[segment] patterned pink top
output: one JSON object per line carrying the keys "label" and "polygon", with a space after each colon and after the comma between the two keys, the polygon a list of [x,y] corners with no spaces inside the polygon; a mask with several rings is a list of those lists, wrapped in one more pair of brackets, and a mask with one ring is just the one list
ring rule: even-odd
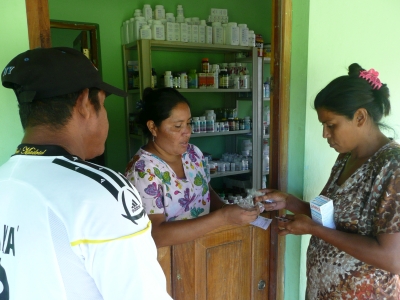
{"label": "patterned pink top", "polygon": [[[334,166],[329,179],[321,194],[331,198],[334,204],[334,217],[337,230],[362,235],[373,237],[383,233],[400,233],[400,145],[393,141],[381,148],[350,177],[340,186],[335,190],[337,180],[350,154],[340,154]],[[400,282],[398,274],[394,274],[364,263],[318,238],[313,236],[310,241],[307,254],[307,299],[400,299]]]}

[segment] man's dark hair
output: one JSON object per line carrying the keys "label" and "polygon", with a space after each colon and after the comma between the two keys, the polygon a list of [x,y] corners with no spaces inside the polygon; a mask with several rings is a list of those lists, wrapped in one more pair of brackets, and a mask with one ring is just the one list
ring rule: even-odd
{"label": "man's dark hair", "polygon": [[[83,91],[83,90],[72,93],[45,99],[38,99],[31,102],[23,103],[19,103],[19,114],[23,128],[32,127],[40,125],[46,125],[54,128],[59,129],[66,125],[72,116],[73,107],[74,107],[79,96]],[[99,89],[95,88],[91,88],[89,91],[89,98],[97,113],[100,109],[100,104],[98,96]]]}

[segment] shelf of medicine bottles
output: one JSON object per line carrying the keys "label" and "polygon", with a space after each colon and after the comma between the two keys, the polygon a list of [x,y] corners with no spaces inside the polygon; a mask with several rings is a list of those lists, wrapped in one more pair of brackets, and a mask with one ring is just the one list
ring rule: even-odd
{"label": "shelf of medicine bottles", "polygon": [[219,172],[210,175],[210,178],[215,178],[228,176],[242,174],[250,173],[252,171],[248,170],[244,170],[242,171],[233,171]]}
{"label": "shelf of medicine bottles", "polygon": [[269,139],[270,137],[270,136],[268,133],[267,135],[263,135],[263,139]]}
{"label": "shelf of medicine bottles", "polygon": [[[175,42],[168,41],[150,40],[150,45],[153,50],[161,51],[165,50],[172,51],[182,52],[182,50],[195,52],[211,52],[209,51],[216,52],[236,52],[251,51],[253,47],[245,46],[235,46],[220,44],[193,43]],[[125,49],[137,49],[137,42],[133,42],[125,45]]]}
{"label": "shelf of medicine bottles", "polygon": [[271,58],[269,57],[264,57],[263,60],[264,64],[269,64],[271,62]]}
{"label": "shelf of medicine bottles", "polygon": [[264,100],[262,101],[270,101],[270,97],[266,97],[262,99]]}
{"label": "shelf of medicine bottles", "polygon": [[187,88],[189,89],[176,89],[181,93],[225,93],[244,92],[251,92],[251,89],[212,89],[200,88],[194,89],[196,88],[191,89]]}
{"label": "shelf of medicine bottles", "polygon": [[251,134],[252,131],[250,130],[238,130],[234,131],[229,131],[217,132],[199,133],[195,133],[191,135],[191,138],[198,137],[204,137],[217,136],[234,135]]}

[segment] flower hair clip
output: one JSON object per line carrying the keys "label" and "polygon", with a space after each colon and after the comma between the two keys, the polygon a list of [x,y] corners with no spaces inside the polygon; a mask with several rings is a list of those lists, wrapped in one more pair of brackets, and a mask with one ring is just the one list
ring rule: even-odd
{"label": "flower hair clip", "polygon": [[382,85],[382,84],[379,78],[378,79],[379,73],[373,69],[368,70],[370,71],[363,70],[365,71],[360,71],[360,73],[359,77],[363,78],[368,81],[371,85],[373,89],[380,89]]}

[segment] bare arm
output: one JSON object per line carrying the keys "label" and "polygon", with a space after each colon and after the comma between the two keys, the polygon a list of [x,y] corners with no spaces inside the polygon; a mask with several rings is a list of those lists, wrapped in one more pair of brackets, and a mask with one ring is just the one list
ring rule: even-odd
{"label": "bare arm", "polygon": [[186,220],[182,220],[167,222],[163,214],[152,214],[148,216],[152,222],[152,235],[158,248],[166,246],[184,243],[195,239],[202,236],[211,231],[221,226],[228,225],[245,225],[250,223],[256,219],[259,213],[259,209],[256,207],[251,210],[245,210],[236,205],[227,205],[222,208],[203,216],[194,219]]}
{"label": "bare arm", "polygon": [[281,227],[280,235],[293,234],[297,235],[302,234],[310,234],[319,238],[329,243],[359,260],[376,267],[395,274],[400,274],[400,262],[398,258],[398,249],[400,249],[400,233],[388,234],[380,234],[375,238],[336,230],[325,227],[316,223],[310,217],[301,215],[290,215],[286,216],[292,221],[286,222],[278,222],[280,229]]}
{"label": "bare arm", "polygon": [[263,189],[259,191],[265,193],[265,195],[254,198],[256,202],[267,200],[272,200],[272,203],[267,203],[263,202],[265,210],[268,211],[278,210],[285,209],[290,211],[296,214],[304,214],[311,217],[310,204],[292,195],[283,192],[278,190],[270,189]]}

